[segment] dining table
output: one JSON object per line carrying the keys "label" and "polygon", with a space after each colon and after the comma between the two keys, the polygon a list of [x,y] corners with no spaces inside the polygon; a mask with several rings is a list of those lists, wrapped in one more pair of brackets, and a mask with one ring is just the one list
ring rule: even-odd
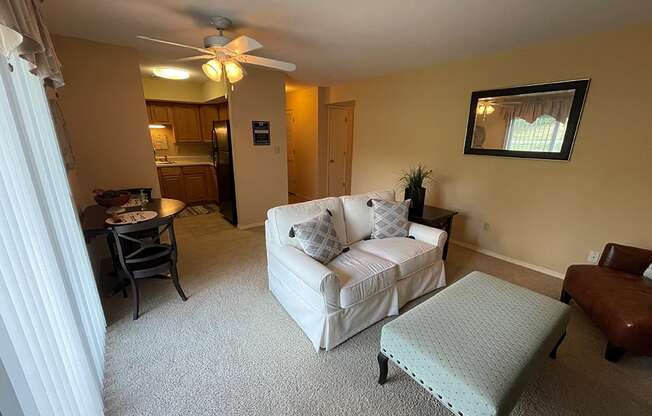
{"label": "dining table", "polygon": [[[92,239],[101,235],[108,235],[111,231],[111,226],[105,222],[112,215],[105,212],[107,208],[99,205],[88,206],[82,213],[81,218],[81,227],[87,243]],[[125,207],[125,212],[136,211],[153,211],[157,213],[156,218],[164,218],[176,215],[185,209],[186,205],[184,202],[175,199],[165,198],[152,198],[144,207],[138,206]]]}

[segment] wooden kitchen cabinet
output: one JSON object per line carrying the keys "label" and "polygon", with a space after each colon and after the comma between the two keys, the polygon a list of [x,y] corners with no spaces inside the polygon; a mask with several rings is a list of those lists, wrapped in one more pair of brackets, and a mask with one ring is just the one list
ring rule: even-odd
{"label": "wooden kitchen cabinet", "polygon": [[189,204],[200,203],[208,200],[208,177],[204,174],[192,174],[188,175],[184,175],[184,182],[186,193],[186,202]]}
{"label": "wooden kitchen cabinet", "polygon": [[201,124],[199,107],[197,105],[181,104],[175,104],[172,106],[173,118],[173,127],[177,143],[185,143],[202,142]]}
{"label": "wooden kitchen cabinet", "polygon": [[162,168],[158,168],[159,180],[161,187],[161,192],[163,197],[180,200],[185,202],[187,198],[186,199],[184,180],[181,168],[177,167],[164,167]]}
{"label": "wooden kitchen cabinet", "polygon": [[228,103],[224,102],[217,105],[218,109],[218,120],[220,121],[224,121],[229,120],[228,107]]}
{"label": "wooden kitchen cabinet", "polygon": [[207,104],[205,105],[201,105],[199,109],[200,113],[201,127],[202,137],[202,141],[207,142],[211,142],[212,131],[213,125],[213,121],[217,121],[220,120],[218,110],[218,106],[214,104]]}
{"label": "wooden kitchen cabinet", "polygon": [[146,101],[149,124],[171,124],[174,131],[175,139],[177,143],[211,143],[213,121],[224,121],[229,119],[227,102],[215,104],[195,104],[171,102],[153,101]]}
{"label": "wooden kitchen cabinet", "polygon": [[150,102],[151,103],[147,103],[149,119],[150,123],[154,124],[157,123],[172,123],[172,117],[170,113],[170,108],[168,105]]}
{"label": "wooden kitchen cabinet", "polygon": [[160,167],[158,168],[162,197],[178,199],[189,205],[199,204],[209,202],[217,202],[217,186],[214,173],[214,167],[207,165],[189,165],[191,166],[173,167]]}

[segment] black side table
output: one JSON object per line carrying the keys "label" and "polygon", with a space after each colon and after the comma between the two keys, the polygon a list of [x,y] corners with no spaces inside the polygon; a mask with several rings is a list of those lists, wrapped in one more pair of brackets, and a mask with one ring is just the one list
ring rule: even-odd
{"label": "black side table", "polygon": [[452,223],[453,218],[458,212],[448,210],[441,208],[429,206],[424,206],[423,214],[420,216],[409,215],[409,221],[440,229],[441,229],[447,232],[447,239],[444,246],[442,257],[445,261],[447,257],[448,245],[451,233]]}

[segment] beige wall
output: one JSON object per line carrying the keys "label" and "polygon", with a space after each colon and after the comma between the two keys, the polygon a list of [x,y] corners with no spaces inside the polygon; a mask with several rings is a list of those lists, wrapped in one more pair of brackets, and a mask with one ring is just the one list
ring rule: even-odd
{"label": "beige wall", "polygon": [[[561,273],[572,263],[584,262],[590,249],[599,250],[610,241],[652,248],[652,130],[650,126],[650,108],[652,61],[650,50],[652,25],[547,44],[388,76],[331,88],[329,102],[356,100],[356,109],[353,158],[352,191],[359,192],[395,186],[401,170],[422,162],[435,170],[436,181],[427,191],[427,203],[461,211],[454,223],[453,238],[532,264]],[[471,91],[579,78],[592,78],[571,161],[565,162],[463,155],[463,145]]]}
{"label": "beige wall", "polygon": [[148,122],[139,67],[138,54],[132,49],[72,38],[55,36],[54,41],[57,53],[63,65],[63,72],[66,84],[59,92],[68,134],[71,140],[76,162],[75,170],[70,173],[77,205],[82,208],[93,203],[91,191],[96,188],[152,187],[154,196],[160,195],[158,180],[154,163],[154,155],[147,126]]}
{"label": "beige wall", "polygon": [[[287,147],[285,117],[285,94],[284,87],[286,74],[276,71],[257,69],[248,69],[247,75],[235,85],[235,90],[229,94],[229,109],[234,161],[236,194],[239,226],[246,226],[264,222],[268,208],[287,203]],[[253,146],[252,125],[253,120],[270,120],[271,138],[271,146]]]}
{"label": "beige wall", "polygon": [[142,82],[145,98],[153,100],[166,100],[184,102],[190,102],[199,103],[204,102],[204,92],[202,83],[189,80],[171,80],[153,77],[154,76],[142,76]]}
{"label": "beige wall", "polygon": [[319,197],[318,168],[319,146],[318,104],[319,92],[319,87],[313,87],[293,91],[286,95],[286,109],[292,112],[294,119],[293,142],[295,156],[296,186],[296,194],[307,199],[313,199]]}
{"label": "beige wall", "polygon": [[505,144],[507,129],[507,124],[500,111],[496,111],[491,114],[476,116],[476,126],[485,128],[485,139],[483,144],[483,148],[488,149],[502,149]]}
{"label": "beige wall", "polygon": [[225,91],[224,84],[215,82],[209,80],[200,82],[191,80],[171,80],[147,76],[143,76],[142,81],[145,98],[153,100],[165,100],[181,102],[203,103],[225,95]]}

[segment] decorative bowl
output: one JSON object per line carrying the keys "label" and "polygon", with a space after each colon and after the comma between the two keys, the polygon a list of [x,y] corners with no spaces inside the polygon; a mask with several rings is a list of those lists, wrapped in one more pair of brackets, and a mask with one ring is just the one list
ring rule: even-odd
{"label": "decorative bowl", "polygon": [[102,190],[94,190],[95,195],[94,198],[97,203],[102,206],[108,208],[106,213],[116,213],[126,211],[121,206],[129,201],[130,197],[130,193],[126,191]]}

